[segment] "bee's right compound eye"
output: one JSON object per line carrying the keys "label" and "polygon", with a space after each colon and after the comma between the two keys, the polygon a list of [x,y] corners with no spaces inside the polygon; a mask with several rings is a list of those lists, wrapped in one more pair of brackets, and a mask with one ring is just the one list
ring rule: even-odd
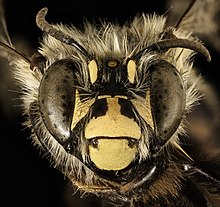
{"label": "bee's right compound eye", "polygon": [[76,79],[75,81],[74,75],[76,67],[72,61],[68,60],[59,60],[52,64],[46,71],[41,81],[39,93],[39,101],[40,111],[43,119],[46,126],[49,131],[59,143],[64,144],[70,137],[70,129],[73,111],[74,110],[75,94],[75,85]]}

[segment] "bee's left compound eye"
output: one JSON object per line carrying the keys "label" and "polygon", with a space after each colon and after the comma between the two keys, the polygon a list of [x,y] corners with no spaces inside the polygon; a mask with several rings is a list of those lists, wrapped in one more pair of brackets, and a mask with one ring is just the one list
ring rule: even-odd
{"label": "bee's left compound eye", "polygon": [[174,133],[178,127],[181,121],[184,109],[185,109],[185,104],[186,100],[184,87],[183,85],[183,81],[179,73],[175,67],[169,63],[165,61],[161,61],[156,64],[152,66],[151,85],[151,105],[155,128],[156,132],[156,136],[160,139],[161,145],[168,141]]}
{"label": "bee's left compound eye", "polygon": [[74,84],[75,80],[74,75],[76,67],[72,61],[68,60],[59,60],[52,64],[46,71],[43,77],[40,85],[39,100],[39,104],[42,117],[46,126],[49,131],[61,144],[65,143],[70,136],[70,128],[75,98],[75,86]]}

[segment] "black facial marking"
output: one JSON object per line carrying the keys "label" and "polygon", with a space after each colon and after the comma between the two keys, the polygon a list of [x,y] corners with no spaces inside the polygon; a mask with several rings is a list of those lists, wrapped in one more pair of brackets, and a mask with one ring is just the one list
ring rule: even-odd
{"label": "black facial marking", "polygon": [[92,111],[92,117],[98,118],[96,117],[104,116],[106,113],[108,109],[107,102],[106,98],[102,98],[104,99],[99,99],[93,104]]}
{"label": "black facial marking", "polygon": [[125,85],[129,83],[127,75],[127,70],[125,66],[121,64],[120,63],[119,61],[115,60],[110,60],[112,61],[106,60],[108,61],[104,60],[102,64],[101,63],[99,67],[100,69],[98,72],[98,76],[97,80],[94,85],[94,91],[99,91],[97,92],[101,95],[111,95],[112,97],[116,95],[125,95],[126,93],[126,89]]}
{"label": "black facial marking", "polygon": [[120,98],[118,100],[119,105],[120,103],[121,109],[121,114],[127,117],[132,119],[133,118],[135,117],[134,113],[132,109],[133,107],[131,102],[127,100]]}

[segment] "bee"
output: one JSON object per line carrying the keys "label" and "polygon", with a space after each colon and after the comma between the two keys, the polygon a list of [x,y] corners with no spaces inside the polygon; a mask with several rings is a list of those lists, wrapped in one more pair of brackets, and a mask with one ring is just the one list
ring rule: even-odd
{"label": "bee", "polygon": [[[36,14],[36,24],[44,34],[41,45],[33,56],[28,57],[15,49],[10,39],[3,20],[2,27],[5,34],[0,43],[1,55],[6,57],[12,66],[15,79],[22,93],[21,97],[23,113],[26,118],[25,126],[31,129],[31,137],[34,146],[38,147],[48,157],[55,168],[61,172],[81,194],[92,194],[98,197],[104,198],[106,202],[129,207],[150,206],[188,207],[192,206],[220,206],[220,194],[219,165],[220,155],[219,148],[215,148],[215,152],[205,152],[204,165],[196,161],[196,156],[186,146],[187,140],[203,136],[194,130],[199,119],[196,115],[205,113],[212,109],[213,97],[207,98],[212,90],[194,70],[194,59],[196,54],[202,55],[205,61],[211,62],[211,55],[194,30],[193,24],[199,23],[200,17],[196,9],[219,8],[219,1],[192,0],[177,23],[172,26],[167,23],[167,19],[164,15],[148,14],[137,15],[133,20],[121,26],[115,23],[102,22],[100,26],[85,22],[83,30],[60,24],[50,24],[46,19],[48,8],[43,8]],[[212,130],[216,132],[219,128],[219,119]],[[212,171],[214,165],[219,169]],[[208,163],[213,164],[209,168]]]}

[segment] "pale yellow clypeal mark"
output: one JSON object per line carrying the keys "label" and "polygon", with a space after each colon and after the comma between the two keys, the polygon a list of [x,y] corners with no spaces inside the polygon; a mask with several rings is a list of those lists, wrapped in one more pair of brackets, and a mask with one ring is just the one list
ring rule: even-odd
{"label": "pale yellow clypeal mark", "polygon": [[[100,95],[96,98],[99,99],[108,98],[112,98],[112,96],[110,95]],[[127,96],[121,95],[115,95],[114,98],[119,98],[127,100],[129,98]]]}
{"label": "pale yellow clypeal mark", "polygon": [[89,145],[89,153],[91,161],[100,169],[105,170],[121,170],[127,167],[135,158],[135,156],[137,152],[137,148],[138,147],[134,146],[132,148],[128,146],[128,140],[126,139],[103,139],[102,138],[98,139],[99,144],[97,148],[96,148],[91,145]]}
{"label": "pale yellow clypeal mark", "polygon": [[85,137],[86,139],[90,139],[96,137],[101,137],[105,136],[112,137],[131,137],[135,139],[140,139],[141,135],[141,131],[139,126],[138,125],[134,120],[134,119],[129,118],[121,114],[121,107],[118,102],[118,98],[106,98],[107,102],[108,109],[105,115],[96,118],[94,117],[90,120],[85,129]]}

